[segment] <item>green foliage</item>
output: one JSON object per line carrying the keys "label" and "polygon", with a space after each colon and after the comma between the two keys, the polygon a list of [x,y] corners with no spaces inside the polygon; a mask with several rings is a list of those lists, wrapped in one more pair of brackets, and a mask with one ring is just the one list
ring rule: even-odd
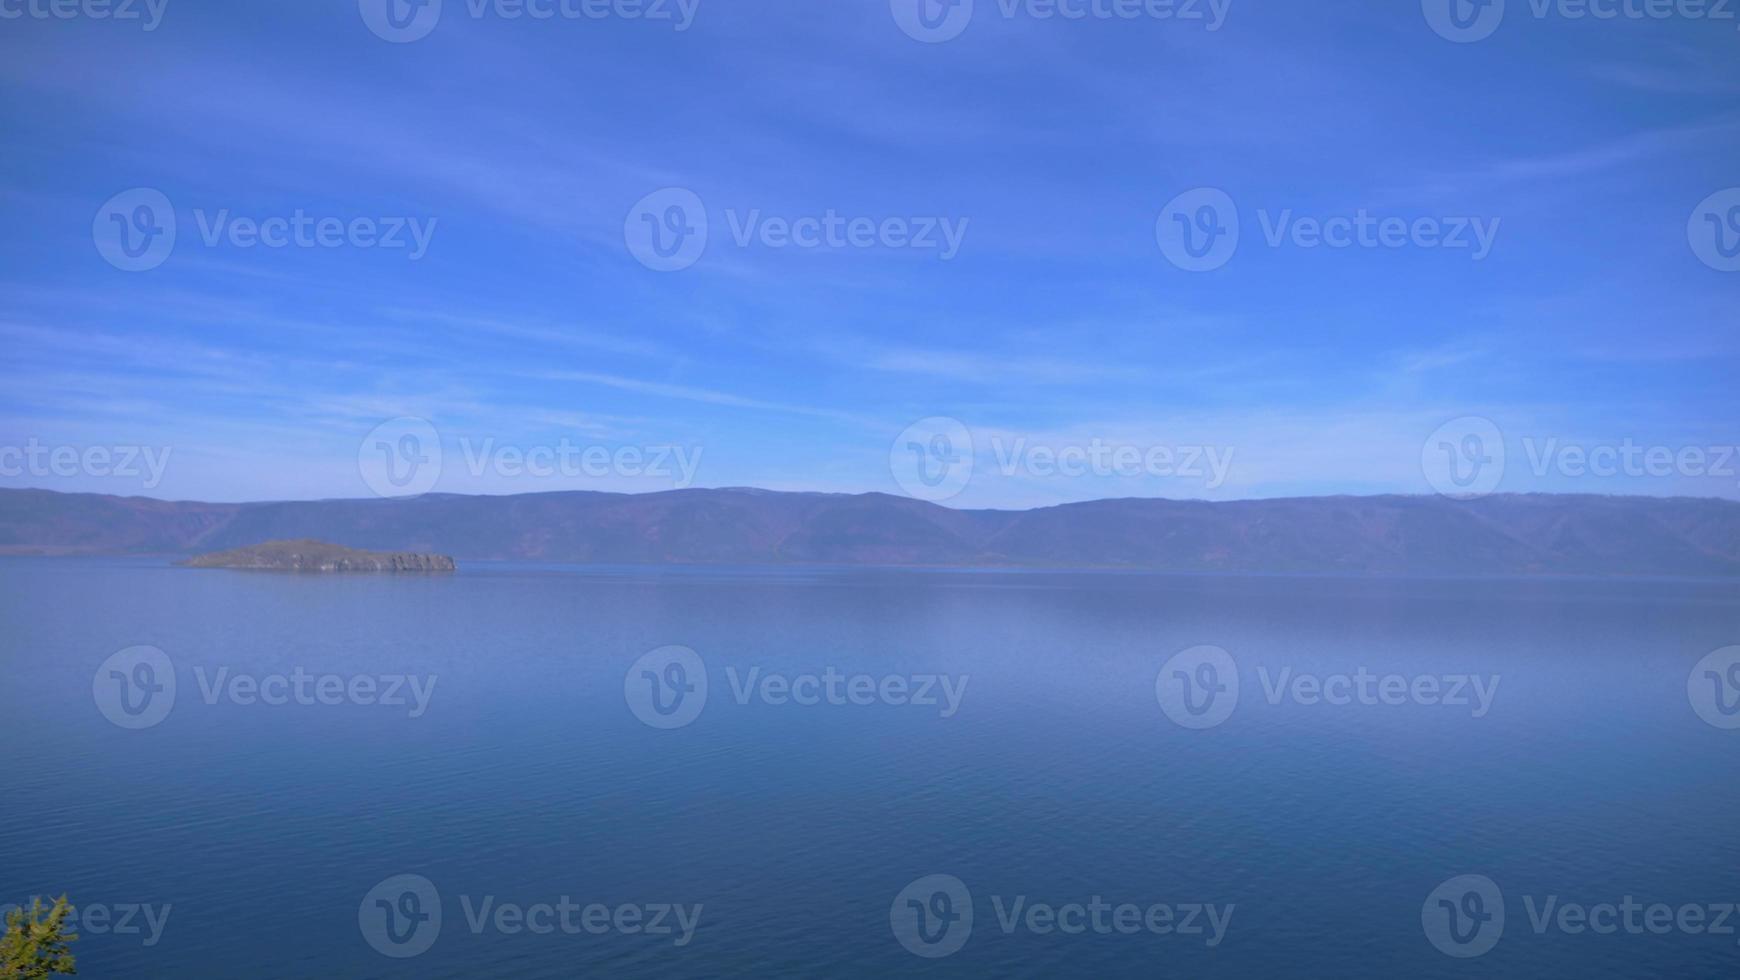
{"label": "green foliage", "polygon": [[64,894],[45,910],[39,898],[33,896],[29,908],[17,907],[7,914],[5,935],[0,938],[0,980],[34,980],[51,976],[76,974],[73,957],[68,948],[69,943],[78,939],[77,935],[64,931],[73,908]]}

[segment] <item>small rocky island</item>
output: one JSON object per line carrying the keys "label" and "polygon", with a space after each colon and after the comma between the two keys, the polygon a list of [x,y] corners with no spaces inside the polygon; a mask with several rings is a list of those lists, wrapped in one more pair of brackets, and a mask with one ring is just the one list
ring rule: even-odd
{"label": "small rocky island", "polygon": [[195,556],[181,563],[188,567],[310,572],[443,572],[456,570],[454,559],[444,555],[403,552],[371,552],[311,539],[269,541],[258,545]]}

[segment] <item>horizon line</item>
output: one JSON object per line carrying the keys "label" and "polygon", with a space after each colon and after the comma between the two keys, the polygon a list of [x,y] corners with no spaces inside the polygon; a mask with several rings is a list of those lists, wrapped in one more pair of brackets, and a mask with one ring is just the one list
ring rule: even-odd
{"label": "horizon line", "polygon": [[956,512],[988,512],[1021,513],[1089,504],[1137,501],[1218,506],[1254,503],[1343,500],[1436,500],[1464,504],[1492,498],[1592,498],[1612,500],[1707,501],[1740,506],[1740,501],[1729,497],[1661,494],[1530,491],[1502,491],[1458,497],[1439,493],[1340,493],[1234,498],[1217,500],[1197,497],[1131,496],[1090,498],[1028,507],[953,507],[944,502],[880,491],[788,490],[739,485],[715,487],[681,487],[642,491],[572,489],[467,493],[436,491],[398,496],[322,497],[315,498],[226,501],[156,497],[145,494],[114,494],[91,491],[68,491],[39,487],[0,487],[0,494],[41,493],[64,497],[97,497],[118,500],[144,500],[156,503],[244,507],[289,504],[388,502],[438,498],[482,499],[585,494],[630,498],[689,493],[746,493],[783,496],[878,497],[929,505]]}

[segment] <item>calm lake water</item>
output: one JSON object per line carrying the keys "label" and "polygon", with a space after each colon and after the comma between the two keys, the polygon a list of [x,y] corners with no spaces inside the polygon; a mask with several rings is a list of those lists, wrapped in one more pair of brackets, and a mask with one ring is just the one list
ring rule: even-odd
{"label": "calm lake water", "polygon": [[158,559],[0,560],[0,724],[7,746],[0,816],[0,897],[67,891],[81,907],[81,977],[1039,976],[1716,977],[1740,974],[1740,860],[1740,727],[1740,672],[1720,650],[1740,642],[1740,589],[1729,583],[1176,577],[1093,573],[594,568],[472,563],[452,576],[297,576],[172,568]]}

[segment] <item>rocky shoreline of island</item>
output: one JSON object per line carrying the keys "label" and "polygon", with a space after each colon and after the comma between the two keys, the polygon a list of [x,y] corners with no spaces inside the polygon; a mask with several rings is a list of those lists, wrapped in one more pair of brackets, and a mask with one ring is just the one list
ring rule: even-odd
{"label": "rocky shoreline of island", "polygon": [[378,552],[361,550],[312,539],[268,541],[257,545],[199,555],[179,562],[186,567],[330,573],[335,572],[451,572],[457,569],[454,559],[446,555],[409,552]]}

